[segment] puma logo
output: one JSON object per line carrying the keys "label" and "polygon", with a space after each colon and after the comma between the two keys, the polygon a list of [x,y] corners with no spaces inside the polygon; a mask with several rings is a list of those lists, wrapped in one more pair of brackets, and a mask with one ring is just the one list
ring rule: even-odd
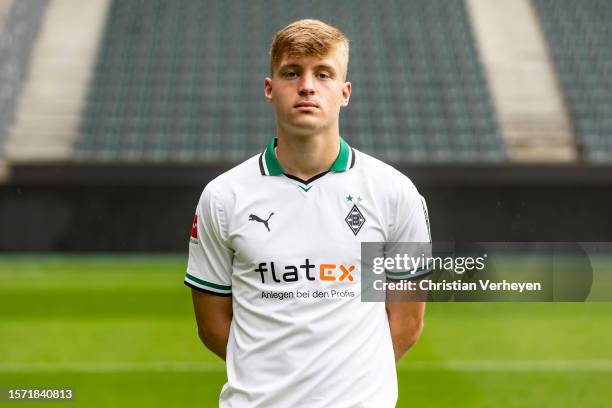
{"label": "puma logo", "polygon": [[266,228],[267,228],[268,232],[270,232],[270,229],[268,223],[269,220],[274,213],[273,212],[269,215],[268,219],[264,220],[257,216],[258,215],[250,214],[249,217],[248,221],[254,221],[258,222],[263,223]]}

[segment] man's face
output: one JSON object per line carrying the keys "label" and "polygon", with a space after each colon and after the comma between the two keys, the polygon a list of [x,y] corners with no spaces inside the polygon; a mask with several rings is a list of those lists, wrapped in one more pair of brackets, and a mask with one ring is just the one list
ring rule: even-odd
{"label": "man's face", "polygon": [[289,56],[284,56],[274,71],[272,78],[266,78],[264,83],[265,99],[274,104],[276,115],[277,125],[293,134],[306,136],[323,131],[338,124],[340,107],[348,105],[351,89],[351,83],[345,82],[346,68],[346,56],[337,45],[324,57],[308,56],[295,57]]}

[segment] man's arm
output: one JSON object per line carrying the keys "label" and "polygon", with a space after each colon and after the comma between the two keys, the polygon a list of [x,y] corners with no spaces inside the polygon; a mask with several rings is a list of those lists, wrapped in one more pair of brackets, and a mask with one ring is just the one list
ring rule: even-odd
{"label": "man's arm", "polygon": [[416,343],[420,336],[422,331],[424,322],[425,302],[405,301],[386,301],[386,308],[392,339],[396,362]]}
{"label": "man's arm", "polygon": [[[392,339],[396,362],[418,341],[423,329],[425,308],[427,296],[427,291],[419,289],[420,282],[423,278],[412,280],[418,289],[412,290],[388,290],[386,293],[386,310]],[[395,280],[389,279],[390,283]]]}
{"label": "man's arm", "polygon": [[214,353],[225,360],[231,322],[233,316],[231,296],[219,296],[208,294],[192,289],[192,296],[199,336],[204,345]]}

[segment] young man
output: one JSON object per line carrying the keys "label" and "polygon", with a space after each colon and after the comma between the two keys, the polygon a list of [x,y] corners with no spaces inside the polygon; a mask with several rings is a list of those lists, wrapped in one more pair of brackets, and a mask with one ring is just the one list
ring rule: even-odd
{"label": "young man", "polygon": [[220,394],[220,407],[394,407],[397,399],[395,362],[415,343],[421,333],[425,305],[421,302],[362,302],[360,296],[360,242],[429,242],[430,236],[424,201],[408,178],[391,167],[350,147],[339,135],[339,111],[350,102],[351,83],[346,81],[349,53],[348,40],[338,29],[316,20],[298,20],[276,33],[270,52],[270,77],[264,80],[264,96],[275,108],[277,129],[266,150],[216,178],[206,186],[198,204],[191,239],[186,284],[191,287],[200,338],[209,349],[226,360],[228,380]]}

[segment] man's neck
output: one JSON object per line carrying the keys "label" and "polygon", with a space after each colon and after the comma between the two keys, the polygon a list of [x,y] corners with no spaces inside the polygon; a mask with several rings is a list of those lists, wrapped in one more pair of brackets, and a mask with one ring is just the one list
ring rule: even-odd
{"label": "man's neck", "polygon": [[277,145],[275,152],[277,159],[286,173],[297,177],[303,180],[307,180],[316,175],[329,170],[339,153],[339,133],[336,128],[335,131],[304,136],[289,135],[279,130],[277,140]]}

